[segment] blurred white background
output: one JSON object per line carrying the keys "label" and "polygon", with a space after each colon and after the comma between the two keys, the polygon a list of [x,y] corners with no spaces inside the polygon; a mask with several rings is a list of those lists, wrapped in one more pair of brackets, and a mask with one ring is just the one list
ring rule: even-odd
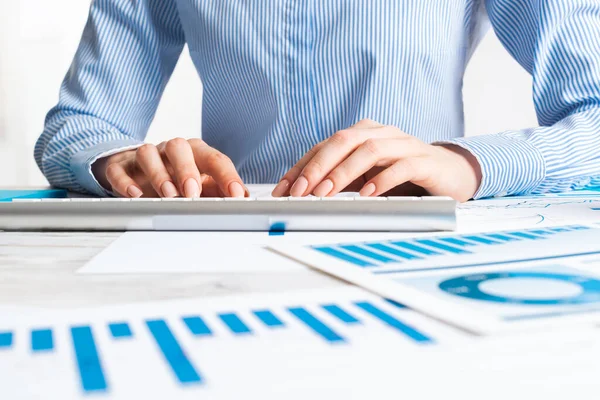
{"label": "blurred white background", "polygon": [[[69,66],[86,21],[89,1],[83,0],[0,0],[0,186],[27,186],[48,184],[33,161],[33,146],[42,129],[45,114],[56,103],[60,84]],[[510,129],[531,127],[537,124],[531,96],[531,79],[505,51],[494,35],[490,32],[484,40],[468,67],[464,88],[467,136],[498,132]],[[201,85],[188,55],[185,51],[165,94],[147,140],[156,143],[175,136],[199,137],[201,128]]]}

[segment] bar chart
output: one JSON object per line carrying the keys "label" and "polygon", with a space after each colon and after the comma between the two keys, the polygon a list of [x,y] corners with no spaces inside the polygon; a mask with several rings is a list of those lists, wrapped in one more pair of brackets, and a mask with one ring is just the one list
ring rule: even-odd
{"label": "bar chart", "polygon": [[600,288],[600,271],[596,264],[585,262],[597,259],[600,252],[600,229],[591,225],[570,225],[564,226],[467,234],[437,235],[372,242],[342,243],[326,245],[281,247],[274,250],[291,258],[408,305],[415,309],[466,329],[485,334],[512,329],[526,329],[535,325],[595,321],[599,320]]}
{"label": "bar chart", "polygon": [[560,258],[564,256],[600,254],[600,229],[583,225],[566,226],[535,229],[503,231],[474,234],[449,235],[375,242],[344,243],[329,245],[321,245],[290,248],[276,248],[283,253],[310,264],[327,263],[331,266],[347,266],[356,267],[374,274],[384,274],[408,272],[420,272],[444,268],[449,269],[517,262]]}
{"label": "bar chart", "polygon": [[[5,323],[0,324],[0,366],[9,360],[12,352],[26,358],[32,366],[42,354],[46,363],[54,357],[63,359],[71,357],[73,382],[78,382],[78,394],[112,395],[118,388],[112,381],[123,379],[111,372],[111,352],[126,354],[128,347],[136,348],[136,358],[148,352],[155,354],[175,387],[183,389],[211,387],[210,352],[225,344],[231,349],[239,346],[249,352],[256,351],[263,357],[277,357],[277,343],[282,343],[283,349],[296,346],[302,349],[303,356],[325,353],[330,349],[337,352],[353,352],[359,343],[367,344],[366,338],[375,335],[389,347],[418,348],[425,346],[435,346],[446,339],[449,328],[426,318],[396,302],[386,300],[354,288],[330,291],[322,300],[312,293],[305,301],[293,300],[284,302],[284,296],[271,300],[273,307],[265,306],[264,301],[256,306],[217,308],[196,307],[189,302],[180,312],[174,312],[172,306],[166,317],[158,317],[152,307],[116,316],[114,312],[107,311],[89,319],[88,323],[82,323],[83,310],[76,316],[61,316],[54,324],[48,315],[40,322],[30,318],[10,330]],[[116,352],[112,346],[119,346]]]}

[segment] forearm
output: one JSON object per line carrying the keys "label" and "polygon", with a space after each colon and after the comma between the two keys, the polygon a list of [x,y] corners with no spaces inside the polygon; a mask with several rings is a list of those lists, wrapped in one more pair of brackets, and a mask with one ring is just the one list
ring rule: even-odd
{"label": "forearm", "polygon": [[105,121],[98,118],[69,111],[54,109],[49,116],[44,131],[36,143],[34,156],[40,169],[52,185],[79,192],[106,195],[107,193],[94,177],[91,172],[91,166],[99,158],[131,148],[137,147],[142,143],[139,139],[126,135]]}
{"label": "forearm", "polygon": [[478,160],[481,168],[482,178],[480,187],[474,197],[477,198],[534,193],[557,192],[583,188],[600,184],[600,107],[591,107],[580,112],[575,112],[552,126],[506,132],[498,134],[456,139],[446,142],[458,145],[470,151]]}
{"label": "forearm", "polygon": [[100,157],[139,146],[144,139],[168,80],[175,66],[185,42],[176,5],[172,0],[142,0],[134,2],[127,0],[94,0],[91,5],[90,16],[72,65],[62,85],[58,105],[49,112],[43,132],[36,145],[35,158],[41,170],[52,184],[72,190],[105,195],[108,194],[96,180],[91,171],[91,165]]}

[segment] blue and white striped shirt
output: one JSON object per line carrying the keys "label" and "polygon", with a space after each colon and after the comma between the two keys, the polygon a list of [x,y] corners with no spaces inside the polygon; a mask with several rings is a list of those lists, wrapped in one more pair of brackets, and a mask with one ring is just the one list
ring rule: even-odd
{"label": "blue and white striped shirt", "polygon": [[[79,49],[62,86],[58,105],[49,112],[44,130],[35,147],[36,162],[52,185],[106,195],[91,173],[91,164],[98,158],[142,143],[168,80],[186,42],[204,87],[202,137],[207,143],[231,157],[245,183],[275,183],[311,146],[366,117],[393,126],[428,142],[451,142],[470,150],[481,163],[483,178],[476,197],[571,190],[600,184],[600,1],[594,0],[126,0],[94,0]],[[468,138],[463,138],[462,80],[467,62],[490,22],[506,49],[532,75],[539,127]]]}

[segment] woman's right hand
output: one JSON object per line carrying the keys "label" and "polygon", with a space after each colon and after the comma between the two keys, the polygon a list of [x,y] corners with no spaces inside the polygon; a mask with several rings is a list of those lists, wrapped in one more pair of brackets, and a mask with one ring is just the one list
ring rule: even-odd
{"label": "woman's right hand", "polygon": [[176,138],[158,145],[146,144],[136,149],[125,151],[99,159],[92,165],[92,170],[97,180],[107,189],[121,196],[130,198],[147,197],[186,197],[191,198],[202,197],[248,197],[249,193],[237,172],[233,163],[227,156],[198,139],[189,139]]}

